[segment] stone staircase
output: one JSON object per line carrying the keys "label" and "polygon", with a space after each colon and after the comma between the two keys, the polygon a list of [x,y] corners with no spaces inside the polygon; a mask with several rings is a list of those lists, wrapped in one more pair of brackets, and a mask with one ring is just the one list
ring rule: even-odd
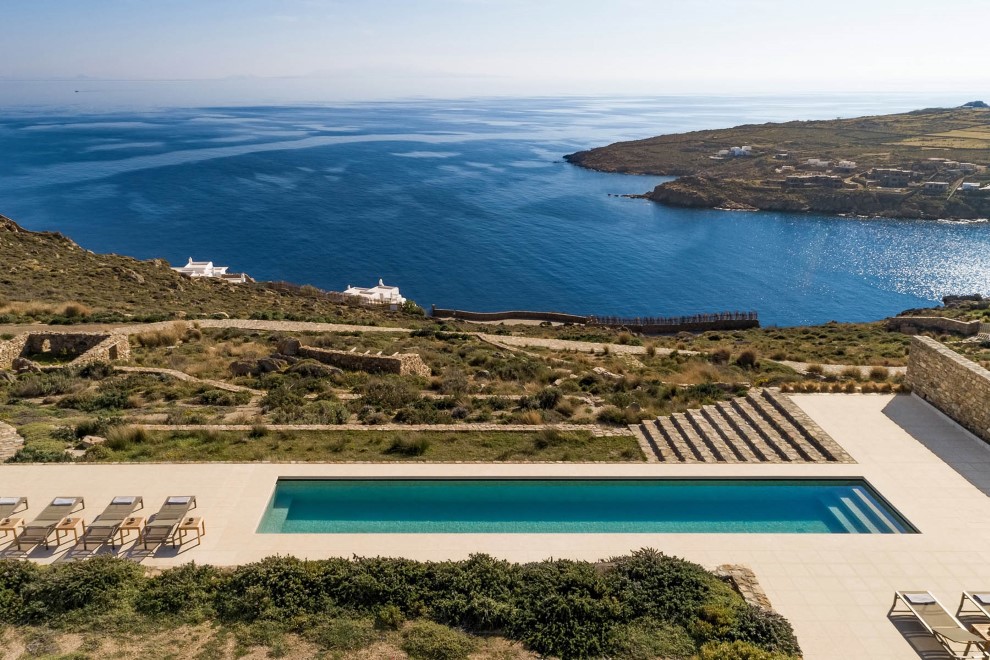
{"label": "stone staircase", "polygon": [[827,434],[789,399],[775,389],[754,389],[745,396],[652,420],[629,426],[646,454],[648,462],[681,463],[853,463],[853,459]]}
{"label": "stone staircase", "polygon": [[13,456],[23,446],[24,442],[23,438],[18,434],[15,428],[0,421],[0,464]]}
{"label": "stone staircase", "polygon": [[982,343],[990,343],[990,323],[981,323],[979,327],[977,336],[977,340]]}

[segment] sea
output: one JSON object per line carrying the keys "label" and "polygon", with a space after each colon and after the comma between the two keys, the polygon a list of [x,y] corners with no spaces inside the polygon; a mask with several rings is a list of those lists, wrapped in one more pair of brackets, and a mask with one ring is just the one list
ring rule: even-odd
{"label": "sea", "polygon": [[990,225],[985,221],[954,222],[672,208],[623,195],[645,193],[666,179],[659,177],[598,173],[567,164],[564,154],[623,140],[749,123],[858,116],[958,104],[973,99],[911,95],[694,96],[428,99],[364,102],[193,103],[170,104],[167,93],[145,103],[114,91],[80,94],[64,88],[44,102],[0,104],[0,211],[29,229],[61,232],[88,249],[184,264],[188,258],[211,261],[260,280],[283,280],[333,290],[374,284],[380,278],[423,306],[479,310],[547,310],[597,315],[652,316],[755,310],[765,326],[876,320],[909,308],[932,306],[946,293],[990,293]]}

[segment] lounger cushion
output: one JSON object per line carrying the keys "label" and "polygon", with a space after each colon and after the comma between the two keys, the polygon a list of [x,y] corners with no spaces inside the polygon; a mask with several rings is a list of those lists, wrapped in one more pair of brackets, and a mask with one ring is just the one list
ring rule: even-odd
{"label": "lounger cushion", "polygon": [[118,505],[126,505],[133,504],[136,500],[136,496],[120,496],[113,498],[111,504]]}
{"label": "lounger cushion", "polygon": [[990,605],[990,593],[974,593],[973,595],[975,599],[979,601],[982,605]]}
{"label": "lounger cushion", "polygon": [[187,504],[191,501],[191,496],[173,496],[166,499],[166,504],[170,505]]}
{"label": "lounger cushion", "polygon": [[77,500],[74,498],[70,498],[60,497],[56,498],[52,501],[52,505],[57,506],[66,506],[75,504]]}
{"label": "lounger cushion", "polygon": [[914,593],[910,594],[905,594],[904,598],[912,604],[920,605],[927,604],[932,604],[936,603],[935,597],[928,593]]}
{"label": "lounger cushion", "polygon": [[19,498],[11,497],[2,497],[0,500],[0,506],[17,504],[20,500]]}

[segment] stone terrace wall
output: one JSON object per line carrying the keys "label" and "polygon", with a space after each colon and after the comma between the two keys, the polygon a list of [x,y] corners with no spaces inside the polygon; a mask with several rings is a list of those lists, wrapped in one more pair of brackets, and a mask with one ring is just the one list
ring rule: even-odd
{"label": "stone terrace wall", "polygon": [[127,336],[122,334],[113,334],[102,341],[82,354],[71,363],[74,365],[86,364],[94,362],[111,362],[119,360],[129,360],[130,356],[130,344]]}
{"label": "stone terrace wall", "polygon": [[916,336],[912,339],[907,371],[907,379],[916,394],[930,403],[986,442],[990,443],[990,371],[967,359],[938,342],[924,336]]}
{"label": "stone terrace wall", "polygon": [[925,330],[933,330],[956,333],[965,336],[970,336],[978,334],[980,326],[980,321],[972,321],[968,322],[942,317],[928,317],[905,316],[901,317],[894,317],[887,319],[887,330],[895,330],[907,334],[916,334]]}
{"label": "stone terrace wall", "polygon": [[385,355],[342,351],[304,346],[296,339],[286,339],[279,344],[279,352],[288,355],[294,355],[314,359],[320,362],[344,369],[363,371],[371,373],[388,373],[402,375],[417,375],[429,377],[432,372],[417,353]]}
{"label": "stone terrace wall", "polygon": [[128,337],[123,334],[93,333],[78,332],[72,333],[48,332],[33,332],[23,334],[9,341],[0,343],[0,369],[10,369],[15,358],[24,357],[30,359],[31,356],[49,352],[71,356],[77,356],[69,363],[74,365],[100,361],[129,360],[130,352]]}
{"label": "stone terrace wall", "polygon": [[21,356],[29,339],[27,334],[22,334],[10,340],[0,343],[0,370],[10,369],[14,360]]}

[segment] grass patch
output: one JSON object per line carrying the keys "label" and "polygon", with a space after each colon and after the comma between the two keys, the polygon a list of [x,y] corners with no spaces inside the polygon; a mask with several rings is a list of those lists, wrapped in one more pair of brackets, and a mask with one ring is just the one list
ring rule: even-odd
{"label": "grass patch", "polygon": [[98,462],[235,461],[239,462],[274,461],[342,462],[349,461],[414,461],[437,462],[470,461],[642,461],[643,457],[633,436],[598,438],[586,432],[419,432],[415,433],[367,431],[270,431],[259,437],[251,431],[147,431],[139,438],[133,437],[134,429],[121,429],[120,441],[90,450],[84,460]]}

